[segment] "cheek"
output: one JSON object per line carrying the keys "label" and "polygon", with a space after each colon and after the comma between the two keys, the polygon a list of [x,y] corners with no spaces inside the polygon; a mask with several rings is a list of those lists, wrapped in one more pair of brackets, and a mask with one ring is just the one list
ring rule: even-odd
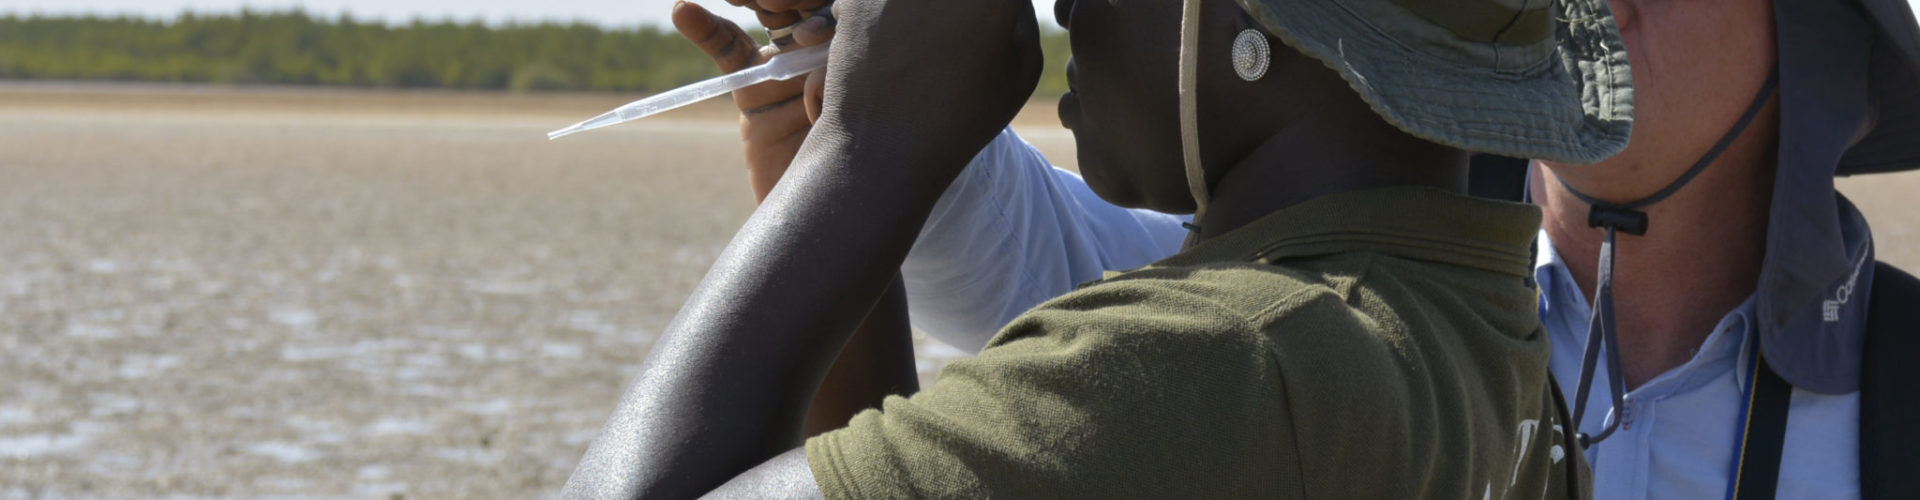
{"label": "cheek", "polygon": [[1622,33],[1629,54],[1635,89],[1635,124],[1629,148],[1622,156],[1632,157],[1690,155],[1705,148],[1720,137],[1745,108],[1772,64],[1773,45],[1769,2],[1756,2],[1750,7],[1705,8],[1695,5],[1648,4],[1631,11],[1628,22]]}
{"label": "cheek", "polygon": [[1156,165],[1178,167],[1180,160],[1179,104],[1172,62],[1167,63],[1166,75],[1160,75],[1144,67],[1145,61],[1132,64],[1112,65],[1082,64],[1078,93],[1084,112],[1085,122],[1077,125],[1089,132],[1087,139],[1108,151],[1105,156],[1122,164],[1113,166],[1136,171]]}

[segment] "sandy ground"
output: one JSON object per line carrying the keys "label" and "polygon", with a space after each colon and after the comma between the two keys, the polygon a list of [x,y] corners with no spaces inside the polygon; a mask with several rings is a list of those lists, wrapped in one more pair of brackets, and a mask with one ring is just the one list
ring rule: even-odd
{"label": "sandy ground", "polygon": [[[215,89],[187,87],[0,84],[0,353],[0,499],[172,497],[419,498],[533,498],[549,496],[562,484],[658,332],[750,209],[730,104],[722,101],[649,121],[547,143],[542,133],[620,104],[631,96]],[[1920,269],[1920,214],[1913,210],[1920,174],[1845,181],[1842,188],[1873,216],[1883,258]],[[1069,138],[1043,103],[1016,126],[1059,164],[1073,164]],[[954,349],[922,340],[919,351],[923,377],[960,353]]]}

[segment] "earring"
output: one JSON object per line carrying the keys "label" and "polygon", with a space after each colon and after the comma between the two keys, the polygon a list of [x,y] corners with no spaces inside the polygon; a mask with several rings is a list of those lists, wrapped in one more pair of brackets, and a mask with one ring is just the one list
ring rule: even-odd
{"label": "earring", "polygon": [[1262,33],[1253,29],[1247,29],[1240,33],[1233,44],[1231,50],[1232,62],[1235,72],[1245,81],[1257,81],[1265,75],[1271,62],[1271,49],[1266,36]]}

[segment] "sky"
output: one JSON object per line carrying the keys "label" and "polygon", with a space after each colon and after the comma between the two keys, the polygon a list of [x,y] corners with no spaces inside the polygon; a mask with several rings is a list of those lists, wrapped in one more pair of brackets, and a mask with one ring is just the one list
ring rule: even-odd
{"label": "sky", "polygon": [[[133,14],[154,18],[171,18],[186,9],[202,12],[231,12],[247,7],[257,10],[284,10],[299,6],[309,13],[331,17],[342,12],[350,12],[357,18],[403,23],[417,17],[433,20],[448,18],[462,21],[480,19],[493,23],[579,20],[610,27],[630,27],[642,23],[666,26],[673,0],[0,0],[0,14],[58,13]],[[690,0],[708,7],[750,27],[757,25],[750,11],[729,5],[725,0]],[[1050,23],[1053,0],[1033,0],[1042,20]]]}
{"label": "sky", "polygon": [[[186,8],[201,12],[231,12],[246,7],[262,10],[288,9],[298,6],[311,13],[331,16],[348,11],[360,18],[377,18],[400,24],[414,18],[467,20],[482,19],[494,23],[513,21],[534,22],[545,20],[585,21],[610,27],[626,27],[644,23],[666,26],[672,0],[0,0],[0,14],[57,13],[135,14],[155,18],[170,18]],[[754,17],[746,9],[732,7],[723,0],[692,0],[707,6],[750,27]],[[1053,0],[1034,0],[1035,9],[1044,22],[1051,23]],[[1919,11],[1920,0],[1907,0]]]}

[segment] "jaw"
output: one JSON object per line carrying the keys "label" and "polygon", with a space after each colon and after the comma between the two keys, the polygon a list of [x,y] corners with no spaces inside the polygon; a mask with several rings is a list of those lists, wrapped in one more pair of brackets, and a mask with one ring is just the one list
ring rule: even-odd
{"label": "jaw", "polygon": [[1172,174],[1166,179],[1155,181],[1144,180],[1133,170],[1127,170],[1107,161],[1102,155],[1108,153],[1078,146],[1080,157],[1080,171],[1089,188],[1104,200],[1117,206],[1132,209],[1143,209],[1172,214],[1189,214],[1194,212],[1196,206],[1185,184],[1183,170],[1176,164],[1164,164],[1165,172],[1152,172],[1157,176],[1162,173]]}

